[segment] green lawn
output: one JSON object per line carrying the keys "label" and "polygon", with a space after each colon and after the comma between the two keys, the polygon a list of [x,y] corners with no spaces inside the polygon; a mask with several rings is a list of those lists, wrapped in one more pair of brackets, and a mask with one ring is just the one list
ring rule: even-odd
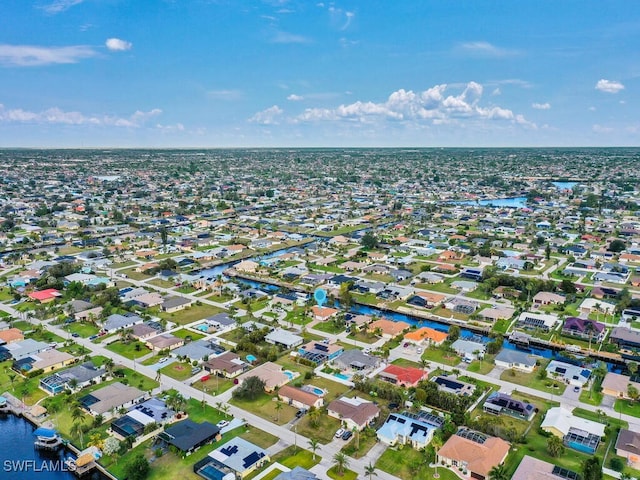
{"label": "green lawn", "polygon": [[278,402],[274,401],[274,397],[263,392],[256,400],[243,400],[232,398],[230,403],[247,411],[279,425],[283,425],[291,421],[295,416],[298,409],[281,402],[282,408],[279,412],[275,409]]}
{"label": "green lawn", "polygon": [[504,334],[506,333],[511,322],[511,320],[499,320],[494,323],[494,324],[492,328],[493,331]]}
{"label": "green lawn", "polygon": [[333,479],[346,480],[355,480],[358,478],[356,472],[352,471],[347,468],[345,468],[343,472],[339,473],[336,466],[332,467],[326,472],[329,477]]}
{"label": "green lawn", "polygon": [[137,358],[145,355],[149,353],[149,349],[140,341],[130,341],[129,343],[125,343],[121,340],[119,340],[110,344],[106,347],[107,349],[125,357],[131,359]]}
{"label": "green lawn", "polygon": [[199,305],[195,304],[186,309],[174,313],[160,312],[159,316],[170,321],[183,325],[212,316],[223,311],[223,310],[217,307],[205,304]]}
{"label": "green lawn", "polygon": [[300,434],[308,438],[315,438],[319,443],[324,444],[330,443],[333,439],[336,431],[340,428],[341,422],[337,419],[321,414],[318,419],[318,426],[312,425],[308,414],[300,419],[296,425],[297,431]]}
{"label": "green lawn", "polygon": [[455,366],[459,364],[462,359],[454,353],[446,350],[447,349],[436,347],[428,347],[422,355],[422,359],[451,366]]}
{"label": "green lawn", "polygon": [[196,288],[189,286],[182,286],[178,288],[175,289],[180,293],[187,294],[190,294],[196,291]]}
{"label": "green lawn", "polygon": [[272,457],[273,463],[277,462],[289,468],[293,468],[297,466],[307,469],[309,469],[320,462],[320,457],[317,453],[314,459],[311,451],[305,449],[309,445],[300,445],[296,448],[295,446],[289,446]]}
{"label": "green lawn", "polygon": [[[435,469],[429,467],[425,453],[417,451],[407,445],[402,448],[388,448],[376,462],[376,468],[396,476],[404,480],[421,480],[432,479]],[[457,476],[446,468],[441,467],[437,469],[441,480],[460,480]]]}
{"label": "green lawn", "polygon": [[163,288],[170,288],[174,287],[175,284],[172,282],[158,278],[154,278],[154,279],[148,281],[147,283],[151,285],[157,286]]}
{"label": "green lawn", "polygon": [[206,336],[201,334],[192,332],[193,331],[185,329],[181,329],[176,331],[170,332],[175,336],[183,339],[187,339],[187,337],[190,337],[191,341],[195,341],[203,338]]}
{"label": "green lawn", "polygon": [[47,330],[33,330],[27,335],[27,337],[37,341],[40,341],[48,343],[56,342],[56,343],[60,344],[64,343],[65,340],[61,337]]}
{"label": "green lawn", "polygon": [[82,337],[86,338],[97,334],[100,330],[99,328],[92,324],[77,322],[73,322],[75,323],[69,324],[66,328],[71,334],[76,333]]}
{"label": "green lawn", "polygon": [[467,371],[474,373],[479,373],[485,375],[492,371],[495,366],[494,361],[495,355],[487,355],[481,360],[476,360],[470,363],[467,369]]}
{"label": "green lawn", "polygon": [[127,277],[137,281],[144,281],[152,277],[144,273],[135,271],[137,267],[135,268],[130,268],[122,271],[121,273],[124,273]]}
{"label": "green lawn", "polygon": [[616,412],[620,412],[624,414],[629,415],[640,418],[640,401],[634,402],[620,399],[615,402],[614,408]]}
{"label": "green lawn", "polygon": [[[191,386],[201,391],[205,390],[208,393],[212,395],[217,395],[222,393],[228,390],[234,386],[234,382],[233,379],[227,379],[222,377],[210,376],[210,378],[204,382],[200,381],[195,382]],[[202,372],[202,377],[208,374],[206,372]]]}
{"label": "green lawn", "polygon": [[566,384],[562,383],[561,381],[550,378],[541,379],[538,374],[538,371],[545,368],[549,361],[544,361],[538,369],[532,373],[526,373],[518,371],[512,369],[504,371],[501,375],[500,379],[505,381],[532,388],[555,395],[562,395],[566,388]]}
{"label": "green lawn", "polygon": [[331,334],[339,334],[345,331],[345,327],[343,326],[337,327],[334,322],[329,320],[330,321],[321,322],[317,323],[313,328],[320,331]]}
{"label": "green lawn", "polygon": [[188,363],[180,362],[176,361],[166,366],[162,367],[159,371],[163,374],[180,381],[184,381],[192,376],[191,372],[193,367]]}
{"label": "green lawn", "polygon": [[404,367],[422,368],[422,366],[416,362],[411,361],[404,358],[398,358],[390,363],[392,363],[392,364]]}
{"label": "green lawn", "polygon": [[[369,451],[377,442],[377,437],[375,431],[370,429],[368,429],[363,432],[355,434],[341,450],[345,454],[354,458],[358,459],[366,455]],[[355,435],[359,435],[357,442]]]}
{"label": "green lawn", "polygon": [[0,290],[0,302],[8,301],[9,300],[13,299],[13,295],[10,292],[9,288],[3,288],[1,289]]}
{"label": "green lawn", "polygon": [[325,390],[327,391],[325,397],[325,403],[328,403],[341,396],[345,393],[351,388],[341,383],[330,380],[323,377],[315,377],[309,380],[303,380],[303,384],[309,384]]}
{"label": "green lawn", "polygon": [[372,344],[378,341],[379,337],[371,333],[363,331],[352,332],[348,336],[349,339],[354,341],[368,344]]}
{"label": "green lawn", "polygon": [[10,316],[10,314],[3,310],[0,310],[0,318],[5,318]]}
{"label": "green lawn", "polygon": [[138,263],[132,260],[129,260],[129,261],[111,264],[110,267],[112,269],[117,269],[129,267],[136,265]]}
{"label": "green lawn", "polygon": [[426,283],[421,283],[416,285],[417,288],[428,290],[441,293],[448,294],[455,294],[459,292],[447,284],[443,282],[440,283],[436,283],[432,284]]}

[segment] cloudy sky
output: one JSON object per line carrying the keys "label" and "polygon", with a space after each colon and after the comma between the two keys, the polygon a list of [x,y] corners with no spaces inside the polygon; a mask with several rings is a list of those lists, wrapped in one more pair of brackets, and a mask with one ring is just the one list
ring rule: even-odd
{"label": "cloudy sky", "polygon": [[0,9],[0,147],[127,147],[358,146],[581,146],[640,145],[640,2],[629,0],[509,0],[385,0],[317,1],[309,0],[3,0]]}

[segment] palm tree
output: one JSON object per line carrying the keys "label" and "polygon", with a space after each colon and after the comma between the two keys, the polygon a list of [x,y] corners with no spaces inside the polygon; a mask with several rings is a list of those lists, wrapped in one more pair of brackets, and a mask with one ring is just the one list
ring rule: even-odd
{"label": "palm tree", "polygon": [[319,443],[316,439],[312,438],[308,441],[309,446],[312,451],[313,455],[313,459],[315,462],[315,453],[318,447],[319,447]]}
{"label": "palm tree", "polygon": [[562,441],[558,436],[552,435],[547,442],[547,450],[550,456],[554,457],[558,457],[560,455],[564,452],[564,446]]}
{"label": "palm tree", "polygon": [[364,467],[365,473],[369,478],[369,480],[371,480],[373,475],[377,476],[377,474],[375,471],[375,466],[374,466],[370,463]]}
{"label": "palm tree", "polygon": [[83,449],[83,427],[82,423],[78,422],[74,422],[72,425],[70,432],[73,436],[78,437],[79,437],[80,441],[80,448]]}
{"label": "palm tree", "polygon": [[114,359],[108,358],[104,361],[103,366],[109,376],[112,376],[115,364],[113,360]]}
{"label": "palm tree", "polygon": [[283,408],[282,402],[280,400],[276,400],[275,408],[277,415],[277,420],[278,424],[280,420],[280,412]]}
{"label": "palm tree", "polygon": [[437,473],[438,461],[438,456],[437,458],[438,451],[442,445],[442,441],[439,436],[434,436],[431,442],[431,444],[434,450],[434,454],[435,458],[434,462],[435,466],[435,471],[434,478],[439,478],[439,474]]}
{"label": "palm tree", "polygon": [[333,460],[337,468],[339,476],[343,476],[344,475],[344,471],[349,465],[349,461],[348,457],[342,452],[338,452],[333,456]]}
{"label": "palm tree", "polygon": [[508,475],[504,465],[496,465],[490,470],[489,475],[489,479],[492,480],[508,480],[510,479],[510,475]]}

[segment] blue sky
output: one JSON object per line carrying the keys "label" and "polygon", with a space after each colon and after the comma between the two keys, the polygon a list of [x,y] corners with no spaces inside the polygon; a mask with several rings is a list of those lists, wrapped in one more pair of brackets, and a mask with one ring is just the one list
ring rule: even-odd
{"label": "blue sky", "polygon": [[640,145],[640,2],[588,0],[485,1],[439,0],[366,1],[232,0],[3,0],[0,9],[0,146],[59,147],[428,146],[591,146]]}

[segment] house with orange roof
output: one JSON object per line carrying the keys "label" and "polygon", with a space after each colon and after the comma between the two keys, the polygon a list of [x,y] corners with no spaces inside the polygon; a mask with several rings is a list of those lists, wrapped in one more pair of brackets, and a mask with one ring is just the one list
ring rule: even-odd
{"label": "house with orange roof", "polygon": [[463,259],[464,255],[462,252],[458,252],[450,250],[446,250],[440,254],[438,258],[441,261],[450,261]]}
{"label": "house with orange roof", "polygon": [[428,327],[422,327],[416,330],[405,333],[404,340],[419,346],[426,345],[432,345],[439,346],[447,339],[448,335],[446,332],[442,332]]}
{"label": "house with orange roof", "polygon": [[461,427],[456,434],[451,436],[443,446],[437,451],[437,461],[453,468],[463,469],[463,475],[466,471],[471,478],[481,480],[489,478],[489,473],[492,468],[503,463],[509,452],[510,444],[502,439],[471,430],[465,427]]}
{"label": "house with orange roof", "polygon": [[320,408],[324,405],[323,397],[315,394],[311,388],[307,389],[293,387],[285,384],[278,389],[278,396],[280,400],[296,408],[309,410],[311,407]]}
{"label": "house with orange roof", "polygon": [[375,332],[379,330],[383,338],[392,338],[396,336],[409,329],[410,325],[406,322],[398,321],[398,322],[385,319],[381,319],[376,321],[369,324],[368,329],[369,332]]}
{"label": "house with orange roof", "polygon": [[314,320],[325,321],[332,317],[333,317],[339,313],[339,310],[333,308],[327,307],[321,307],[316,305],[312,307],[313,318]]}
{"label": "house with orange roof", "polygon": [[0,344],[9,344],[20,341],[24,340],[24,336],[21,330],[15,328],[11,328],[0,332]]}
{"label": "house with orange roof", "polygon": [[390,383],[407,388],[408,387],[415,387],[422,379],[426,379],[428,376],[428,371],[422,369],[411,367],[403,367],[398,365],[390,364],[378,374],[379,378]]}

